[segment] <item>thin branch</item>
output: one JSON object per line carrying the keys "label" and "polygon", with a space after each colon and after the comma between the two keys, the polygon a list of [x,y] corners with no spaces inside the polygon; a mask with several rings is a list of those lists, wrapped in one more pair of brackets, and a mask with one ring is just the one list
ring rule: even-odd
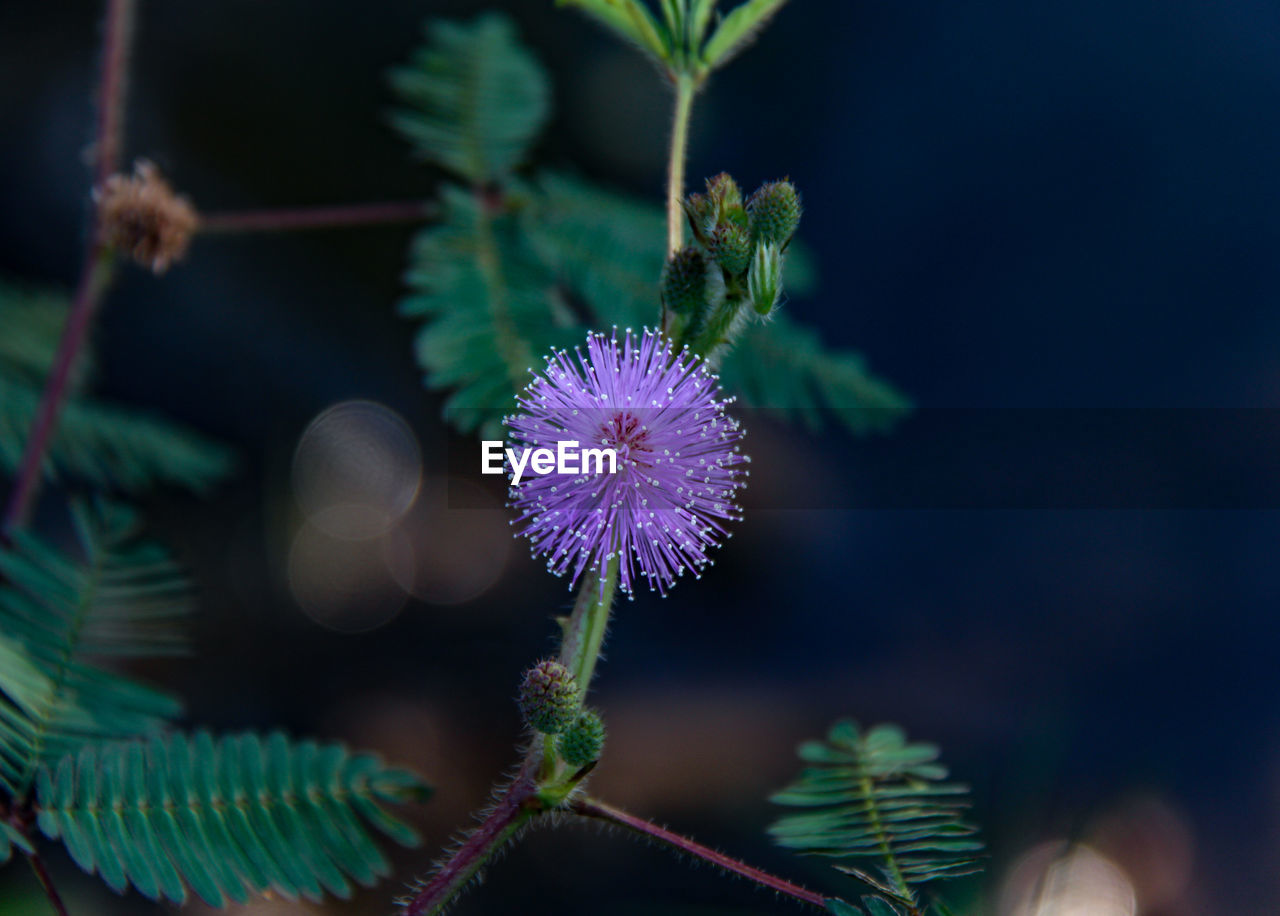
{"label": "thin branch", "polygon": [[35,852],[25,854],[25,855],[51,906],[57,916],[69,916],[68,912],[62,899],[56,888],[48,871],[41,857]]}
{"label": "thin branch", "polygon": [[434,217],[436,209],[433,203],[422,201],[399,201],[367,204],[224,212],[200,215],[199,232],[211,234],[319,229],[354,226],[416,222]]}
{"label": "thin branch", "polygon": [[[31,427],[5,513],[0,522],[0,538],[6,538],[17,527],[25,523],[40,486],[44,461],[69,389],[72,371],[110,278],[113,256],[103,243],[99,219],[95,211],[89,231],[81,274],[50,374],[43,389],[40,405]],[[127,77],[127,65],[131,48],[135,10],[134,0],[108,0],[105,20],[98,102],[98,118],[94,137],[95,187],[100,187],[119,167]]]}
{"label": "thin branch", "polygon": [[491,810],[465,840],[401,906],[400,916],[432,916],[441,912],[466,886],[489,859],[540,809],[535,803],[536,787],[529,775],[531,757],[526,757],[525,765],[516,779],[505,791]]}
{"label": "thin branch", "polygon": [[51,371],[46,381],[37,413],[32,423],[7,508],[0,524],[0,537],[6,537],[25,523],[37,494],[42,475],[42,468],[55,431],[60,412],[69,390],[75,362],[86,339],[103,292],[109,282],[113,258],[104,248],[95,244],[87,254],[87,261],[70,307],[66,326],[63,332]]}
{"label": "thin branch", "polygon": [[95,185],[100,187],[107,178],[119,170],[127,89],[127,65],[131,52],[136,8],[134,0],[108,0],[105,20],[98,102],[98,117],[94,142],[95,173]]}
{"label": "thin branch", "polygon": [[656,824],[595,799],[581,798],[572,801],[569,806],[570,811],[584,817],[605,821],[658,841],[680,852],[709,863],[727,872],[747,879],[759,885],[825,911],[828,898],[782,878],[749,865]]}

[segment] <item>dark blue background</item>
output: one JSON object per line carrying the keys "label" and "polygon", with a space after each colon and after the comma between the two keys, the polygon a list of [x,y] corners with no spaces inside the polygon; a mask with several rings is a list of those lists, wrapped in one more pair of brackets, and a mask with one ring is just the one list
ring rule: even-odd
{"label": "dark blue background", "polygon": [[[821,293],[788,306],[928,407],[1272,407],[1280,400],[1280,4],[1118,0],[1071,3],[794,0],[762,40],[717,79],[695,109],[690,178],[729,170],[747,185],[789,174],[806,196],[803,236],[819,256]],[[1280,522],[1273,511],[758,510],[701,582],[620,606],[599,691],[617,731],[656,699],[673,725],[650,732],[647,760],[603,764],[600,787],[633,788],[635,805],[837,892],[841,881],[768,849],[758,833],[771,815],[761,796],[788,778],[790,745],[841,714],[899,723],[936,742],[975,792],[993,856],[989,889],[1032,842],[1076,833],[1135,798],[1158,798],[1194,837],[1191,884],[1159,914],[1272,913],[1280,896],[1280,679],[1275,662]],[[517,725],[509,700],[518,670],[544,650],[565,592],[518,548],[503,583],[470,607],[445,613],[417,606],[370,636],[343,637],[315,629],[283,598],[270,566],[271,516],[298,432],[324,405],[349,396],[382,400],[411,420],[438,472],[450,445],[412,364],[408,327],[393,315],[409,228],[377,228],[280,237],[205,239],[163,280],[125,269],[98,328],[103,393],[165,410],[241,447],[246,472],[212,504],[158,501],[154,513],[197,570],[206,591],[198,662],[167,675],[190,695],[193,719],[225,727],[280,725],[412,751],[404,723],[372,738],[351,724],[361,706],[438,710],[439,757],[456,765],[429,822],[428,843],[438,844],[505,759]],[[205,210],[429,197],[439,175],[412,164],[386,125],[385,69],[406,59],[425,16],[473,14],[477,3],[143,2],[126,151],[152,158]],[[0,4],[0,271],[69,288],[83,239],[97,3]],[[505,4],[555,78],[557,114],[537,158],[660,201],[668,99],[649,66],[574,15],[528,0]],[[671,899],[769,909],[768,899],[671,866],[651,851],[569,835],[513,854],[459,912],[492,912],[510,902],[557,912],[642,912]],[[762,505],[796,479],[838,486],[845,444],[776,428],[753,431]],[[647,790],[646,774],[688,766],[688,792]],[[556,855],[597,866],[578,892]],[[254,558],[230,577],[229,554]]]}

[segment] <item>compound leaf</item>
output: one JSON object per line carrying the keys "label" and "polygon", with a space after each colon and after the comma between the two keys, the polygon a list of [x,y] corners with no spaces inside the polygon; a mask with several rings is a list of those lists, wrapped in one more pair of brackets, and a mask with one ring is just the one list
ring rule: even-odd
{"label": "compound leaf", "polygon": [[827,349],[815,330],[792,321],[786,314],[777,314],[764,325],[748,329],[725,358],[721,372],[724,382],[747,406],[780,409],[796,416],[812,429],[822,429],[824,414],[835,418],[850,434],[859,435],[886,431],[910,411],[910,402],[895,387],[870,372],[859,355],[851,351]]}
{"label": "compound leaf", "polygon": [[202,731],[193,736],[174,734],[142,740],[90,744],[40,769],[36,806],[38,827],[49,839],[61,839],[78,865],[119,892],[131,886],[150,899],[186,902],[189,889],[211,906],[220,907],[271,891],[290,900],[322,898],[325,892],[346,899],[355,885],[371,886],[390,872],[390,865],[374,841],[371,827],[405,845],[417,845],[417,833],[385,810],[385,804],[424,800],[431,790],[416,774],[387,767],[376,755],[351,753],[342,745],[291,741],[278,732],[264,737],[251,733],[214,737]]}
{"label": "compound leaf", "polygon": [[[937,762],[938,750],[930,745],[909,743],[901,729],[886,724],[864,731],[848,719],[833,726],[824,742],[808,742],[800,747],[800,757],[811,764],[792,785],[772,796],[775,803],[809,810],[779,818],[769,831],[779,845],[834,859],[836,869],[858,878],[879,896],[862,898],[865,906],[874,916],[888,916],[902,907],[914,911],[919,909],[915,887],[933,880],[971,874],[981,869],[980,853],[984,845],[976,837],[977,829],[961,818],[968,805],[966,787],[945,782],[948,771]],[[861,870],[863,864],[877,868],[878,875]]]}
{"label": "compound leaf", "polygon": [[443,221],[422,231],[415,240],[406,279],[413,292],[399,304],[401,315],[426,320],[416,339],[415,350],[428,389],[453,389],[446,403],[446,415],[462,432],[482,431],[487,438],[501,438],[500,417],[514,407],[514,395],[528,383],[530,369],[541,366],[541,355],[580,340],[577,321],[554,296],[553,279],[531,249],[515,214],[491,213],[477,196],[456,187],[446,187],[442,195]]}
{"label": "compound leaf", "polygon": [[[72,476],[102,487],[137,492],[158,484],[176,484],[202,493],[230,472],[233,463],[228,450],[197,434],[171,422],[135,410],[95,402],[80,394],[90,365],[84,357],[77,361],[71,396],[62,410],[43,469],[47,477]],[[67,298],[55,293],[31,290],[0,282],[0,423],[0,471],[11,474],[17,470],[38,409],[45,377],[49,374],[67,314]]]}
{"label": "compound leaf", "polygon": [[550,92],[546,72],[518,41],[511,21],[498,14],[486,14],[469,23],[437,21],[428,25],[426,44],[416,51],[409,65],[392,71],[390,81],[405,107],[393,113],[392,124],[412,143],[418,156],[448,170],[477,187],[505,180],[524,160],[535,137],[539,134],[549,114]]}
{"label": "compound leaf", "polygon": [[71,555],[22,530],[13,533],[11,545],[0,550],[0,744],[0,786],[17,798],[27,795],[39,766],[71,752],[86,741],[137,735],[160,730],[182,710],[175,698],[101,666],[107,660],[167,656],[185,652],[185,641],[178,625],[190,608],[188,581],[164,551],[140,538],[134,514],[123,508],[101,505],[73,510],[79,551]]}

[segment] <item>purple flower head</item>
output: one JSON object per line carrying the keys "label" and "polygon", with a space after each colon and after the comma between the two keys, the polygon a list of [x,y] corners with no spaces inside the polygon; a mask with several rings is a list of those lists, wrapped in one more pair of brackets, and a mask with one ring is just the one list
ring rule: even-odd
{"label": "purple flower head", "polygon": [[575,584],[585,570],[602,571],[617,556],[620,589],[632,594],[638,575],[663,594],[687,568],[697,574],[709,562],[708,553],[726,534],[725,523],[741,518],[734,496],[745,484],[747,458],[738,450],[743,431],[728,414],[716,379],[692,353],[674,353],[670,341],[647,329],[637,340],[629,329],[622,340],[596,332],[588,336],[586,353],[557,352],[517,400],[523,412],[505,418],[516,448],[571,448],[614,449],[617,471],[583,460],[582,473],[527,474],[509,490],[523,535],[529,538],[535,554],[548,556],[548,569],[559,575],[569,573]]}

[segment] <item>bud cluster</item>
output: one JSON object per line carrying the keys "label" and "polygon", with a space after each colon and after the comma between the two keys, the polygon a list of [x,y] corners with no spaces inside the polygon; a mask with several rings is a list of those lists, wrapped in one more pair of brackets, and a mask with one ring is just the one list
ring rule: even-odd
{"label": "bud cluster", "polygon": [[558,736],[555,746],[560,757],[572,767],[582,767],[595,762],[599,758],[605,738],[604,724],[597,712],[581,707],[581,691],[574,675],[561,663],[552,659],[544,659],[533,666],[524,675],[517,701],[526,722],[533,729],[544,734]]}
{"label": "bud cluster", "polygon": [[674,317],[669,329],[676,340],[707,356],[729,343],[745,324],[744,306],[749,303],[756,314],[766,317],[781,299],[784,252],[799,227],[802,208],[795,186],[786,180],[765,183],[744,201],[740,188],[730,175],[722,173],[706,181],[706,192],[691,194],[683,205],[696,242],[671,255],[664,271],[661,290],[664,304]]}

